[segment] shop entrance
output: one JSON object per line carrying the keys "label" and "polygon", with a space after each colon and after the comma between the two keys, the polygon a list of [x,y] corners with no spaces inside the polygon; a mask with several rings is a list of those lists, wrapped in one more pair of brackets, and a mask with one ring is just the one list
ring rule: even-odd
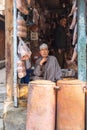
{"label": "shop entrance", "polygon": [[[76,13],[78,12],[74,11],[72,13],[73,6],[75,11],[76,9],[76,1],[73,2],[69,0],[68,1],[62,0],[54,1],[50,0],[52,1],[47,0],[45,3],[43,0],[38,0],[31,2],[31,7],[29,7],[29,14],[27,15],[21,13],[21,15],[26,22],[27,28],[27,32],[28,34],[26,38],[25,35],[22,35],[22,40],[27,43],[28,46],[32,52],[31,58],[30,61],[26,62],[26,66],[31,64],[31,69],[27,72],[29,72],[28,78],[30,76],[29,81],[31,81],[33,76],[33,72],[35,65],[36,60],[39,58],[39,47],[42,43],[46,43],[48,45],[49,51],[49,55],[52,55],[56,57],[62,70],[63,76],[64,77],[71,77],[76,76],[77,70],[77,63],[76,61],[71,64],[67,64],[70,63],[67,61],[71,60],[74,48],[77,41],[76,37],[77,33],[76,28]],[[23,83],[23,81],[20,82]],[[19,34],[18,37],[20,36]],[[18,31],[20,31],[19,29]],[[20,10],[19,11],[20,13]],[[24,80],[24,77],[23,78]]]}

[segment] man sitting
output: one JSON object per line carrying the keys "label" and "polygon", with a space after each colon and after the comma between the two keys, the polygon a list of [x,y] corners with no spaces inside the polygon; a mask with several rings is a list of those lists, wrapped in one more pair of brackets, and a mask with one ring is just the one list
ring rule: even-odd
{"label": "man sitting", "polygon": [[43,43],[44,44],[40,45],[40,53],[41,57],[36,61],[34,73],[35,77],[34,75],[34,79],[41,79],[50,80],[57,83],[58,80],[61,79],[62,74],[61,69],[57,60],[56,57],[47,55],[49,54],[49,52],[47,44]]}

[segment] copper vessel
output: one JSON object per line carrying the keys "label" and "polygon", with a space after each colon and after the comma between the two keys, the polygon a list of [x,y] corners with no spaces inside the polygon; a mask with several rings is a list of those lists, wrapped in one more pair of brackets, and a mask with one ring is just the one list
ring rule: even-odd
{"label": "copper vessel", "polygon": [[84,129],[85,125],[84,127],[85,121],[85,94],[83,90],[84,86],[84,83],[78,80],[72,79],[63,79],[65,80],[60,80],[58,83],[58,84],[60,87],[60,91],[58,91],[57,98],[57,130],[84,130],[85,128]]}
{"label": "copper vessel", "polygon": [[27,114],[26,130],[55,130],[55,93],[54,86],[55,88],[55,83],[51,82],[52,81],[42,80],[38,80],[34,81],[31,81],[29,85],[28,96]]}

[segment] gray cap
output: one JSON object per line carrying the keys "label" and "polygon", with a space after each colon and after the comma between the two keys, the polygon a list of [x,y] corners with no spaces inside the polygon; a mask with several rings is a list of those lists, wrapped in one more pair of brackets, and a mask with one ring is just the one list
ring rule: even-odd
{"label": "gray cap", "polygon": [[48,45],[44,43],[40,45],[40,50],[44,48],[47,48],[48,50]]}

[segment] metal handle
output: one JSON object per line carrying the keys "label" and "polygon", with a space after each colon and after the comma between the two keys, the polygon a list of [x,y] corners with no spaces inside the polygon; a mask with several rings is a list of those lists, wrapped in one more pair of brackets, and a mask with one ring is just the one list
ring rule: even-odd
{"label": "metal handle", "polygon": [[54,89],[59,90],[61,88],[59,86],[55,86]]}
{"label": "metal handle", "polygon": [[83,87],[83,91],[86,92],[87,92],[87,85],[86,85]]}

